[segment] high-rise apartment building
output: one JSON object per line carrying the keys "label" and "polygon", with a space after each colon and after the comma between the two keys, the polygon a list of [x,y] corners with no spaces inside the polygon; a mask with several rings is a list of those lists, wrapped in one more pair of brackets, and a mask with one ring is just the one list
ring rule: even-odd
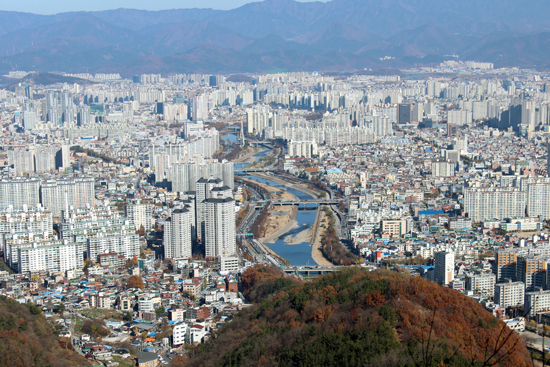
{"label": "high-rise apartment building", "polygon": [[489,273],[483,273],[481,274],[477,274],[466,277],[466,289],[475,293],[473,294],[480,295],[486,297],[493,297],[494,293],[496,278],[495,274]]}
{"label": "high-rise apartment building", "polygon": [[524,283],[526,291],[533,291],[537,288],[542,288],[546,286],[547,268],[547,264],[550,263],[550,257],[543,255],[521,255],[517,257],[516,274],[516,280]]}
{"label": "high-rise apartment building", "polygon": [[526,192],[516,188],[490,187],[471,187],[464,189],[464,211],[473,221],[477,222],[485,220],[513,218],[524,217],[527,197]]}
{"label": "high-rise apartment building", "polygon": [[197,238],[204,242],[205,234],[205,229],[206,207],[205,201],[211,197],[211,190],[215,187],[223,187],[223,181],[219,179],[209,178],[211,179],[200,178],[196,183],[195,196],[196,194],[196,220]]}
{"label": "high-rise apartment building", "polygon": [[437,252],[435,255],[435,281],[442,285],[447,285],[454,280],[454,253],[450,252]]}
{"label": "high-rise apartment building", "polygon": [[164,237],[163,241],[164,247],[164,254],[165,258],[173,259],[188,258],[192,256],[192,238],[191,234],[192,222],[192,216],[190,211],[186,208],[178,208],[173,210],[169,218],[166,219],[164,225]]}
{"label": "high-rise apartment building", "polygon": [[398,124],[410,124],[411,122],[411,116],[412,114],[411,109],[411,105],[408,103],[398,104]]}
{"label": "high-rise apartment building", "polygon": [[94,179],[87,177],[68,180],[49,181],[42,184],[40,189],[42,205],[47,209],[52,211],[54,216],[60,215],[62,211],[70,207],[79,208],[93,207],[95,204],[95,196]]}
{"label": "high-rise apartment building", "polygon": [[525,293],[525,302],[524,306],[525,312],[531,317],[536,317],[540,313],[548,313],[550,310],[550,290],[538,290],[540,291],[528,292]]}
{"label": "high-rise apartment building", "polygon": [[141,202],[138,200],[130,200],[125,207],[125,216],[129,218],[133,223],[137,231],[143,226],[145,231],[149,231],[153,229],[153,204],[146,202]]}
{"label": "high-rise apartment building", "polygon": [[0,209],[8,209],[10,206],[15,209],[19,209],[37,207],[40,203],[40,181],[33,179],[16,179],[12,180],[4,180],[0,181]]}
{"label": "high-rise apartment building", "polygon": [[30,272],[39,271],[64,272],[68,270],[78,269],[82,268],[82,254],[78,254],[77,244],[73,243],[65,243],[62,241],[53,241],[40,244],[34,243],[17,247],[18,256],[17,271],[22,274]]}
{"label": "high-rise apartment building", "polygon": [[235,206],[233,198],[229,197],[224,197],[220,198],[210,198],[205,201],[205,210],[206,214],[205,225],[205,256],[209,257],[228,256],[236,253],[235,220]]}
{"label": "high-rise apartment building", "polygon": [[527,195],[527,215],[530,217],[537,217],[546,220],[550,219],[550,177],[543,178],[525,178],[521,180],[522,189],[525,188]]}
{"label": "high-rise apartment building", "polygon": [[497,283],[495,286],[494,298],[494,302],[498,304],[503,308],[512,307],[521,307],[524,303],[525,289],[525,285],[521,282],[517,282],[507,281],[509,282]]}
{"label": "high-rise apartment building", "polygon": [[435,161],[431,163],[432,173],[432,177],[450,177],[454,176],[455,172],[455,164],[450,162],[442,161]]}

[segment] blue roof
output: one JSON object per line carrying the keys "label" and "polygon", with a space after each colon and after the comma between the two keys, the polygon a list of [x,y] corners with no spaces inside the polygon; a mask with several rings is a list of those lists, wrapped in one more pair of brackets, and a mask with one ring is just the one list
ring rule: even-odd
{"label": "blue roof", "polygon": [[440,210],[423,210],[425,211],[420,211],[419,210],[418,215],[431,215],[444,214],[444,212]]}

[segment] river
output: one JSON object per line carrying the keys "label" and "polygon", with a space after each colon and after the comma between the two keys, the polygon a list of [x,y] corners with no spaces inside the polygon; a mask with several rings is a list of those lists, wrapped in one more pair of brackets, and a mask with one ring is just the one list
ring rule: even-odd
{"label": "river", "polygon": [[[290,261],[291,265],[314,265],[316,264],[311,255],[311,251],[310,242],[304,242],[294,245],[287,245],[284,239],[289,235],[293,238],[301,232],[311,228],[316,218],[316,211],[312,210],[306,211],[298,211],[296,218],[298,223],[298,227],[291,230],[281,236],[273,243],[264,243],[268,246],[281,257]],[[273,181],[253,176],[244,176],[246,178],[270,185],[270,186],[283,189],[299,198],[304,200],[313,198],[311,196],[300,191],[286,187]]]}

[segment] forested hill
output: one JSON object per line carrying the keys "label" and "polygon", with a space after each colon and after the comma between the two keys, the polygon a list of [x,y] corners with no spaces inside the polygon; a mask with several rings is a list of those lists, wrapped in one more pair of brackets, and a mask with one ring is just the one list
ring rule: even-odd
{"label": "forested hill", "polygon": [[258,266],[243,273],[244,290],[257,305],[243,311],[208,342],[198,347],[189,363],[190,366],[440,366],[526,366],[530,361],[525,345],[518,335],[472,300],[455,291],[421,279],[392,272],[367,272],[358,268],[352,268],[320,277],[307,284],[279,274],[275,269]]}
{"label": "forested hill", "polygon": [[30,367],[34,366],[41,367],[52,366],[50,367],[80,366],[89,365],[86,360],[70,349],[70,342],[62,344],[67,348],[60,348],[60,340],[54,333],[54,329],[46,320],[39,308],[32,304],[21,304],[7,297],[0,296],[0,366],[21,367]]}

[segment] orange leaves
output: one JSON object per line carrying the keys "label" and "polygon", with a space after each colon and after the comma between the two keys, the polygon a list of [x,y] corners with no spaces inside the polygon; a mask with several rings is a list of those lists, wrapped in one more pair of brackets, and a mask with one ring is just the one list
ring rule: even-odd
{"label": "orange leaves", "polygon": [[288,294],[287,293],[283,291],[279,291],[274,297],[274,301],[281,300],[279,299],[284,299],[288,298]]}
{"label": "orange leaves", "polygon": [[434,295],[430,293],[428,293],[425,298],[424,301],[425,304],[427,308],[432,309],[436,309],[437,305],[437,302]]}
{"label": "orange leaves", "polygon": [[376,290],[366,296],[366,298],[365,302],[367,306],[375,307],[376,306],[382,305],[385,301],[385,296],[380,293],[380,291]]}
{"label": "orange leaves", "polygon": [[143,281],[141,277],[137,276],[131,276],[127,279],[126,283],[126,287],[129,288],[138,288],[143,289],[144,287]]}
{"label": "orange leaves", "polygon": [[336,296],[336,290],[333,286],[327,285],[322,291],[322,295],[324,299],[325,302],[328,302],[330,298]]}
{"label": "orange leaves", "polygon": [[328,306],[323,309],[319,309],[314,312],[313,317],[314,320],[319,323],[324,323],[329,318],[332,313],[333,309],[331,306]]}

